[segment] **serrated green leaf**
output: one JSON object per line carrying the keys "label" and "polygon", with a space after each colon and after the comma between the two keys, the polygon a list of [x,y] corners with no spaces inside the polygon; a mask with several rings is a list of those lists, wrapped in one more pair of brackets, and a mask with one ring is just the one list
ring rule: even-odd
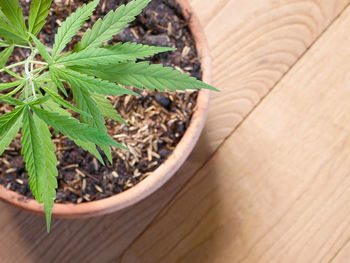
{"label": "serrated green leaf", "polygon": [[123,94],[139,95],[132,91],[118,85],[112,82],[107,81],[95,78],[91,76],[81,73],[75,71],[67,68],[62,68],[50,67],[50,69],[54,69],[57,73],[59,77],[63,79],[72,86],[78,87],[82,89],[86,89],[93,93],[97,93],[107,95],[125,95]]}
{"label": "serrated green leaf", "polygon": [[97,21],[92,28],[87,30],[82,39],[76,46],[75,51],[80,51],[86,48],[96,47],[100,47],[104,42],[111,40],[113,36],[119,34],[120,30],[127,26],[127,24],[133,21],[137,15],[139,15],[141,12],[148,4],[152,0],[136,0],[130,2],[126,5],[122,5],[114,11],[110,11],[104,18]]}
{"label": "serrated green leaf", "polygon": [[50,227],[52,209],[54,204],[54,199],[56,195],[57,179],[58,172],[56,167],[57,161],[55,154],[55,148],[51,139],[51,134],[46,124],[42,120],[37,117],[32,115],[28,107],[25,106],[23,116],[22,139],[21,143],[23,159],[26,164],[26,168],[29,176],[29,185],[34,196],[39,203],[44,203],[44,208],[46,216],[47,228],[49,233]]}
{"label": "serrated green leaf", "polygon": [[35,44],[40,54],[44,59],[46,61],[49,63],[50,63],[52,59],[51,58],[49,54],[46,49],[46,48],[36,37],[36,36],[30,33],[28,33],[31,37]]}
{"label": "serrated green leaf", "polygon": [[26,168],[28,172],[29,176],[29,185],[32,192],[34,196],[38,202],[42,202],[40,198],[38,182],[39,176],[43,175],[45,163],[45,157],[42,152],[42,144],[40,136],[40,133],[35,125],[33,118],[28,108],[26,106],[24,113],[23,119],[22,138],[21,142],[22,146],[22,153],[24,161],[26,164]]}
{"label": "serrated green leaf", "polygon": [[14,110],[9,113],[5,114],[3,114],[0,118],[0,155],[2,155],[4,151],[10,144],[13,139],[14,139],[18,132],[21,127],[22,121],[23,110],[24,106],[16,108]]}
{"label": "serrated green leaf", "polygon": [[55,153],[55,147],[53,143],[51,138],[51,134],[46,123],[34,115],[34,119],[38,128],[39,126],[44,153],[46,163],[45,168],[45,173],[40,176],[38,181],[39,183],[39,194],[41,195],[41,199],[44,204],[44,208],[46,219],[47,231],[50,232],[51,219],[54,202],[56,195],[56,190],[58,186],[57,181],[58,172],[57,167],[57,159]]}
{"label": "serrated green leaf", "polygon": [[55,69],[54,67],[50,67],[49,74],[51,78],[56,85],[67,98],[68,96],[67,92],[66,90],[59,78],[58,74]]}
{"label": "serrated green leaf", "polygon": [[103,116],[104,116],[110,119],[123,124],[127,126],[129,126],[129,125],[120,115],[111,103],[109,99],[107,99],[104,95],[98,94],[92,94],[93,99],[96,101],[97,105],[101,112]]}
{"label": "serrated green leaf", "polygon": [[14,46],[11,46],[7,48],[0,53],[0,68],[6,67],[5,66],[9,58],[13,52],[14,48]]}
{"label": "serrated green leaf", "polygon": [[81,140],[85,142],[90,142],[94,143],[98,145],[104,145],[104,144],[126,149],[126,148],[112,139],[112,138],[105,134],[101,133],[98,129],[89,127],[88,125],[80,122],[77,119],[62,115],[52,112],[48,112],[43,110],[36,107],[31,107],[34,112],[44,121],[55,129],[61,132],[67,136],[72,140]]}
{"label": "serrated green leaf", "polygon": [[75,107],[72,105],[67,101],[63,99],[56,93],[52,91],[48,88],[43,85],[41,85],[41,87],[46,93],[52,97],[52,99],[62,106],[72,110],[82,115],[83,116],[90,117],[92,116],[88,113],[84,111],[79,109],[80,108]]}
{"label": "serrated green leaf", "polygon": [[46,19],[50,11],[49,9],[51,5],[52,1],[53,0],[33,0],[30,7],[30,12],[28,20],[28,24],[29,26],[28,28],[29,32],[36,36],[39,33],[46,22],[45,18]]}
{"label": "serrated green leaf", "polygon": [[16,30],[19,34],[21,36],[25,39],[26,39],[26,27],[24,17],[18,0],[0,0],[0,7],[3,13],[11,24]]}
{"label": "serrated green leaf", "polygon": [[60,59],[55,64],[62,64],[66,66],[77,66],[84,67],[93,68],[97,66],[102,66],[115,65],[121,62],[135,61],[138,59],[143,59],[150,56],[160,53],[174,50],[173,48],[161,47],[156,47],[145,45],[133,43],[119,43],[113,46],[109,46],[102,48],[92,48],[86,49],[80,52],[70,54],[70,55]]}
{"label": "serrated green leaf", "polygon": [[[95,144],[90,142],[85,142],[81,140],[73,140],[76,145],[77,145],[94,156],[95,156],[98,161],[100,161],[100,163],[104,165],[104,161],[99,152],[97,149]],[[43,105],[44,109],[49,111],[57,113],[64,116],[71,117],[71,114],[67,111],[61,108],[60,105],[51,100],[49,100]]]}
{"label": "serrated green leaf", "polygon": [[86,5],[86,4],[79,8],[67,18],[65,22],[64,21],[55,36],[55,42],[52,55],[55,60],[63,50],[68,42],[69,43],[76,34],[83,24],[92,14],[100,0],[95,0],[90,3]]}
{"label": "serrated green leaf", "polygon": [[125,56],[124,59],[129,61],[130,60],[143,59],[147,57],[153,56],[153,55],[165,52],[174,51],[177,49],[175,48],[169,47],[165,47],[151,46],[142,44],[132,43],[122,43],[120,42],[114,45],[108,45],[104,48],[116,53],[120,54],[121,56]]}
{"label": "serrated green leaf", "polygon": [[20,106],[25,104],[25,103],[17,99],[13,98],[6,98],[8,99],[3,99],[2,101],[10,105],[16,106]]}
{"label": "serrated green leaf", "polygon": [[17,44],[21,44],[25,43],[25,40],[21,37],[16,34],[17,33],[12,32],[11,28],[9,28],[7,24],[0,20],[0,36],[12,42]]}
{"label": "serrated green leaf", "polygon": [[[87,124],[91,127],[98,129],[102,133],[107,134],[107,129],[105,125],[105,121],[99,108],[87,90],[78,88],[72,85],[73,97],[74,101],[76,102],[76,106],[80,109],[90,114],[90,117],[82,116],[80,118],[82,122]],[[111,163],[112,163],[111,148],[107,145],[98,145],[105,153]]]}
{"label": "serrated green leaf", "polygon": [[107,132],[107,128],[105,126],[105,121],[102,116],[102,114],[99,109],[96,103],[91,97],[88,91],[87,90],[78,88],[74,86],[72,86],[73,96],[73,98],[78,108],[85,112],[87,112],[89,116],[81,116],[80,120],[85,123],[89,124],[90,127],[93,127],[98,129],[104,132]]}
{"label": "serrated green leaf", "polygon": [[6,16],[2,11],[0,7],[0,36],[4,38],[10,43],[15,43],[20,44],[25,43],[26,39],[26,38],[21,35],[16,29],[13,25],[10,24],[10,22]]}
{"label": "serrated green leaf", "polygon": [[107,80],[121,84],[125,86],[132,86],[140,89],[145,88],[153,91],[157,89],[161,91],[170,90],[170,91],[192,89],[204,89],[217,90],[213,87],[177,70],[174,70],[169,67],[164,67],[159,64],[153,64],[151,65],[147,62],[143,62],[135,63],[132,62],[128,63],[123,63],[110,67],[100,67],[98,70],[94,69],[80,69],[76,68],[76,70],[83,70],[87,73],[98,77],[102,79]]}

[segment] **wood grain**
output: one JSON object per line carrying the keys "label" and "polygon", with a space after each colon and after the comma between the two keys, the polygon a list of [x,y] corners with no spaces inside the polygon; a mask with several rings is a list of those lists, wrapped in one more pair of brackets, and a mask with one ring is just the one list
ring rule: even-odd
{"label": "wood grain", "polygon": [[350,6],[281,81],[269,95],[225,143],[214,156],[156,219],[148,229],[128,250],[121,259],[121,263],[146,262],[189,262],[193,263],[280,262],[284,263],[323,262],[349,263],[350,247],[350,169],[350,48]]}
{"label": "wood grain", "polygon": [[204,26],[212,52],[214,67],[214,83],[222,92],[213,94],[211,107],[208,120],[208,124],[205,130],[205,143],[202,139],[201,144],[206,144],[206,150],[210,151],[203,158],[213,152],[232,132],[295,63],[349,2],[348,0],[333,1],[325,0],[285,0],[281,1],[271,0],[214,0],[192,0],[193,7],[197,12]]}
{"label": "wood grain", "polygon": [[[109,262],[118,257],[147,227],[195,172],[201,167],[262,99],[282,78],[349,2],[348,0],[315,0],[311,1],[289,0],[249,0],[193,0],[192,2],[204,25],[213,52],[215,72],[215,86],[223,91],[219,94],[214,94],[208,124],[197,148],[182,170],[166,186],[146,200],[120,213],[94,219],[78,220],[54,220],[51,235],[45,233],[43,218],[19,211],[1,202],[0,235],[2,262]],[[259,215],[255,210],[247,211],[245,206],[240,207],[245,199],[252,209],[258,204],[241,193],[255,190],[254,185],[262,191],[265,183],[278,184],[274,181],[255,181],[257,174],[248,181],[234,177],[229,170],[223,172],[229,165],[236,164],[235,169],[249,169],[237,164],[242,160],[223,159],[231,150],[226,147],[212,160],[222,159],[215,168],[208,168],[207,179],[197,181],[199,186],[205,185],[196,198],[191,195],[192,200],[187,206],[191,224],[198,219],[198,228],[186,229],[187,236],[186,243],[171,244],[174,248],[165,247],[171,260],[179,247],[184,248],[197,239],[191,235],[192,231],[205,237],[194,253],[191,249],[188,255],[181,254],[184,262],[193,256],[203,252],[203,245],[209,250],[197,259],[209,260],[214,256],[213,252],[231,250],[231,239],[238,244],[251,242],[243,234],[257,231],[256,236],[260,233],[260,222],[251,222],[243,228],[240,215],[248,216],[250,212]],[[168,218],[167,213],[173,218],[156,237],[163,241],[173,223],[184,220],[182,210],[177,208],[181,214],[175,214],[170,206],[157,221]],[[233,191],[236,196],[232,199],[223,199],[224,192],[214,190],[215,198],[206,191],[225,183],[236,181],[246,182],[244,186],[227,184],[225,189],[229,192]],[[278,213],[272,211],[272,204],[266,203],[266,209],[272,213],[271,220],[276,219],[285,207],[277,207]],[[238,241],[225,227],[227,223],[233,224],[236,234],[243,239]],[[135,254],[134,250],[140,245],[139,240],[125,256],[130,257],[144,253],[142,249]],[[201,230],[208,221],[200,221],[207,213],[213,223],[205,232]],[[159,243],[152,242],[155,247],[149,249],[148,260],[158,248]],[[191,205],[197,200],[200,211],[193,214]],[[271,197],[267,191],[254,197],[258,200],[263,194],[269,202]],[[251,150],[252,160],[255,155],[262,164],[266,160]],[[174,239],[173,235],[179,237],[185,233],[181,232],[169,235],[171,243]],[[210,229],[218,231],[222,235],[216,236]],[[243,140],[241,145],[242,155],[245,150]],[[233,217],[234,221],[225,217],[226,214]],[[236,198],[242,199],[242,203],[235,202]],[[236,251],[242,254],[245,250],[242,244],[242,251]],[[261,214],[261,220],[270,221],[265,218]],[[243,174],[237,171],[240,177],[245,178]],[[258,146],[251,140],[252,147]],[[255,165],[247,164],[252,170]],[[212,206],[214,210],[210,210],[206,205]],[[237,147],[235,142],[230,147]],[[184,191],[180,196],[187,196]],[[217,209],[216,203],[221,204]],[[184,227],[191,227],[185,223]],[[215,246],[210,248],[207,244]]]}

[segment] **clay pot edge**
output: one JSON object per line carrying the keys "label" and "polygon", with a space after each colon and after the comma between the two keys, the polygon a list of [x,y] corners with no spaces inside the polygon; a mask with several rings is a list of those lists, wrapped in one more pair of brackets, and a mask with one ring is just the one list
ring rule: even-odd
{"label": "clay pot edge", "polygon": [[[210,90],[200,90],[198,96],[196,108],[188,128],[173,152],[165,162],[150,175],[142,181],[133,187],[119,194],[104,199],[78,204],[55,204],[52,215],[56,218],[83,218],[99,216],[122,210],[135,204],[144,199],[159,189],[170,179],[186,160],[192,151],[199,138],[204,126],[207,116],[210,98]],[[209,84],[212,84],[212,67],[210,53],[205,35],[199,21],[187,0],[176,0],[181,7],[185,18],[189,20],[189,26],[196,43],[198,55],[201,60],[203,75],[203,81]],[[7,189],[0,184],[0,199],[19,208],[30,212],[36,214],[44,215],[43,205],[34,200]]]}

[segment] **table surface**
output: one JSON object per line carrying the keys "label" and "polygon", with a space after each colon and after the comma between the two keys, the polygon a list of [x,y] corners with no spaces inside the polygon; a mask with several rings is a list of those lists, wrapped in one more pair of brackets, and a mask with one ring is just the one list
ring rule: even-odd
{"label": "table surface", "polygon": [[0,245],[1,262],[55,262],[180,263],[224,263],[253,262],[279,263],[312,262],[343,263],[350,262],[350,5],[350,0],[191,0],[192,4],[204,27],[211,47],[214,64],[214,85],[223,92],[213,94],[208,122],[198,145],[189,160],[175,177],[160,190],[142,202],[122,212],[98,218],[79,220],[54,220],[51,235],[45,233],[43,218],[20,211],[6,204],[0,203]]}

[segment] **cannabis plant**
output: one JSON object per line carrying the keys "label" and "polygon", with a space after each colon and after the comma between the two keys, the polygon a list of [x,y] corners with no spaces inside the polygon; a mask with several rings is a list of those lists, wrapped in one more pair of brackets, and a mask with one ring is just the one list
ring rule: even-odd
{"label": "cannabis plant", "polygon": [[[124,27],[134,19],[151,0],[134,0],[107,14],[86,31],[81,40],[71,52],[65,52],[66,46],[90,17],[100,1],[95,0],[80,7],[65,20],[58,29],[53,47],[45,46],[37,37],[45,23],[52,0],[35,0],[31,1],[29,17],[27,23],[21,11],[18,0],[0,0],[0,46],[2,50],[0,54],[0,72],[6,72],[17,80],[10,83],[0,83],[0,101],[12,105],[12,111],[0,116],[0,156],[20,130],[22,152],[29,178],[29,186],[37,201],[44,204],[48,232],[50,228],[52,210],[56,193],[58,171],[56,167],[57,161],[49,127],[63,134],[104,163],[97,147],[101,149],[112,163],[111,146],[127,149],[122,145],[116,142],[108,135],[104,117],[125,123],[106,96],[117,96],[126,94],[139,95],[126,87],[163,91],[168,90],[172,91],[190,89],[214,89],[214,88],[188,75],[161,65],[151,64],[140,60],[158,53],[174,50],[167,47],[156,47],[131,43],[119,43],[112,45],[106,45]],[[15,48],[30,49],[30,54],[20,62],[9,65],[6,64]],[[69,99],[67,89],[72,91],[74,104]],[[17,66],[22,70],[14,71]]]}

